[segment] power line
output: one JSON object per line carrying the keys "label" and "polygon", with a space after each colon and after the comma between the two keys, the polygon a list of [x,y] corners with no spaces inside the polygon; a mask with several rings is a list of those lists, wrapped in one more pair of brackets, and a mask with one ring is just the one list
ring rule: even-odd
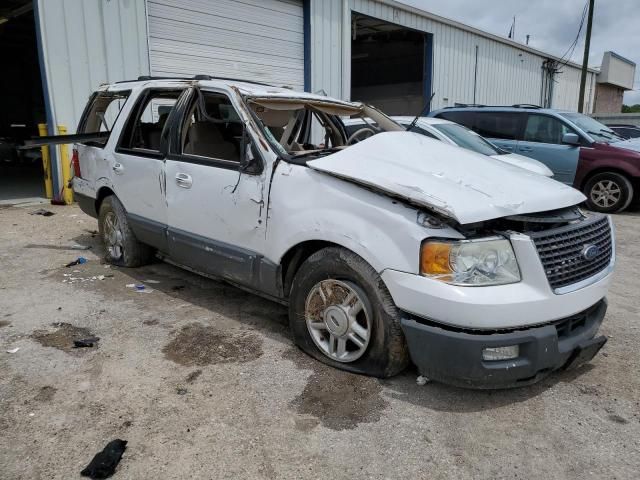
{"label": "power line", "polygon": [[[558,67],[566,66],[570,60],[577,46],[581,32],[583,28],[588,9],[589,2],[587,1],[584,6],[580,23],[578,31],[575,38],[564,54],[563,54],[558,62]],[[565,56],[569,55],[565,61]]]}

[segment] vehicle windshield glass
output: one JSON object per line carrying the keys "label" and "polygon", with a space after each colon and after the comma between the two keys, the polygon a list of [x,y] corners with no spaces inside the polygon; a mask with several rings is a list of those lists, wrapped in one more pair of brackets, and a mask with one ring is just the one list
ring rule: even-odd
{"label": "vehicle windshield glass", "polygon": [[[300,158],[308,159],[323,156],[348,147],[375,134],[386,131],[403,131],[404,128],[376,109],[362,104],[311,98],[253,97],[246,99],[247,104],[260,121],[263,131],[276,151],[284,157],[293,160]],[[360,120],[364,123],[358,131],[349,134],[341,120],[347,118]]]}
{"label": "vehicle windshield glass", "polygon": [[558,114],[572,122],[582,130],[590,135],[595,141],[608,143],[617,142],[625,139],[605,125],[590,117],[579,113],[567,113],[563,112]]}
{"label": "vehicle windshield glass", "polygon": [[478,134],[461,125],[455,124],[434,124],[433,127],[455,142],[455,144],[463,148],[482,154],[491,156],[501,154],[503,153]]}

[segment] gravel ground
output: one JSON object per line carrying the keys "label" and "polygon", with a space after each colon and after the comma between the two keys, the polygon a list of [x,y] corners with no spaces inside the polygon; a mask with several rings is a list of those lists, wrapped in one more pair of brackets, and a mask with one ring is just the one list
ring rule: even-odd
{"label": "gravel ground", "polygon": [[[0,208],[0,478],[5,479],[76,478],[95,453],[116,437],[129,442],[114,478],[200,478],[335,479],[376,478],[523,478],[638,478],[640,467],[640,362],[638,221],[638,212],[616,216],[619,258],[607,316],[602,330],[610,339],[601,354],[579,370],[556,374],[535,386],[507,391],[467,391],[438,384],[416,385],[415,369],[385,381],[338,372],[310,359],[293,346],[286,326],[285,308],[225,284],[205,279],[160,262],[140,269],[119,269],[102,265],[96,222],[73,207],[45,206],[57,215],[45,217],[28,214],[39,207]],[[93,348],[72,349],[73,340],[92,336],[101,338]],[[85,264],[67,268],[63,266],[80,255],[88,258]],[[75,243],[92,246],[87,252],[70,249]],[[145,282],[145,293],[126,286]]]}

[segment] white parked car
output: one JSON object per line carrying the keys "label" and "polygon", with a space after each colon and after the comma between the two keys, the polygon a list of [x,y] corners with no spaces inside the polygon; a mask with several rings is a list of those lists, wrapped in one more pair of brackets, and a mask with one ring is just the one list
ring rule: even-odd
{"label": "white parked car", "polygon": [[[425,117],[419,117],[413,126],[411,130],[432,138],[479,153],[548,177],[553,177],[553,172],[543,163],[531,158],[522,155],[511,153],[496,146],[475,132],[466,127],[444,119]],[[363,119],[348,119],[344,121],[348,133],[367,125]],[[393,120],[406,127],[410,127],[415,118],[406,116],[393,116]],[[360,138],[365,136],[363,131]]]}
{"label": "white parked car", "polygon": [[[74,192],[83,211],[97,218],[109,263],[129,267],[141,266],[154,255],[204,275],[219,278],[288,305],[294,341],[308,354],[334,367],[383,378],[402,371],[411,358],[422,374],[435,380],[471,387],[503,387],[529,384],[557,369],[590,361],[607,339],[596,334],[605,314],[607,291],[615,258],[612,223],[606,215],[584,213],[576,207],[585,199],[580,192],[551,179],[409,131],[371,106],[286,89],[228,80],[202,78],[177,80],[146,79],[103,86],[91,97],[79,125],[74,154]],[[346,135],[342,117],[371,119],[382,132],[358,142],[359,134]],[[312,132],[322,132],[322,145],[314,144]]]}

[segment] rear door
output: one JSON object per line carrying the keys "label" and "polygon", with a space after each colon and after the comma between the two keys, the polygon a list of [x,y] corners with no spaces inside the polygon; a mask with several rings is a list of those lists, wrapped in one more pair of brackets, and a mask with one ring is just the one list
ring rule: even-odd
{"label": "rear door", "polygon": [[169,250],[172,260],[201,272],[211,274],[262,290],[258,273],[263,264],[262,256],[258,252],[264,252],[266,211],[263,200],[266,196],[264,171],[252,174],[239,171],[243,143],[244,124],[230,98],[222,91],[201,92],[202,98],[195,89],[191,98],[177,107],[182,121],[171,133],[170,152],[166,163]]}
{"label": "rear door", "polygon": [[166,243],[167,207],[165,192],[165,166],[167,122],[175,104],[185,88],[150,88],[140,94],[127,120],[114,153],[106,155],[111,168],[111,177],[114,191],[126,210],[132,227],[139,240],[163,251],[167,250]]}
{"label": "rear door", "polygon": [[530,157],[542,162],[553,171],[555,179],[569,185],[573,184],[578,163],[580,150],[579,146],[563,144],[562,140],[564,133],[578,133],[556,117],[540,113],[528,113],[522,140],[518,143],[517,153]]}

